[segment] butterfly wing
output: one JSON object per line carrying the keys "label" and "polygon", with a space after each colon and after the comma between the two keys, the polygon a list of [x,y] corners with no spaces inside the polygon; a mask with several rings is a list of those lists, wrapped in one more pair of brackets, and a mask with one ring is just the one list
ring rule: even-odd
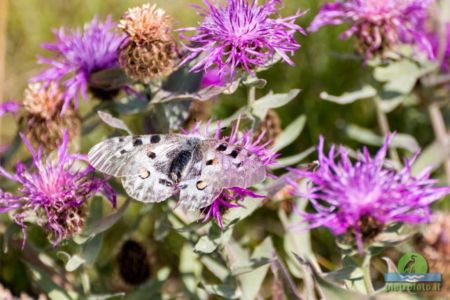
{"label": "butterfly wing", "polygon": [[94,146],[88,153],[88,158],[91,165],[98,170],[106,174],[116,177],[120,177],[138,175],[142,174],[143,164],[152,166],[162,163],[165,158],[164,154],[171,152],[183,143],[182,137],[176,135],[147,135],[143,136],[127,136],[110,138]]}
{"label": "butterfly wing", "polygon": [[93,147],[88,155],[89,161],[95,168],[104,173],[117,177],[121,177],[124,188],[129,196],[137,200],[144,202],[160,202],[165,200],[177,192],[175,185],[169,176],[170,162],[182,148],[186,148],[186,140],[183,136],[173,135],[149,135],[135,137],[129,136],[112,138],[104,141]]}
{"label": "butterfly wing", "polygon": [[241,147],[218,142],[217,140],[205,140],[201,142],[198,152],[193,158],[193,163],[190,171],[180,184],[180,195],[179,197],[180,205],[190,210],[196,210],[211,205],[214,200],[220,195],[224,188],[238,187],[243,188],[247,188],[265,179],[266,175],[266,169],[260,158],[250,151]]}

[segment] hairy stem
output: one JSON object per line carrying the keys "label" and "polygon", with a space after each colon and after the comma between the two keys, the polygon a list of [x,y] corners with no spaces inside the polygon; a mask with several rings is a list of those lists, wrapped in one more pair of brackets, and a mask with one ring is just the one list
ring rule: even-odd
{"label": "hairy stem", "polygon": [[[433,103],[429,104],[428,109],[434,133],[437,140],[442,146],[445,150],[449,147],[450,143],[449,137],[447,131],[444,119],[438,103]],[[448,182],[450,183],[450,159],[448,156],[445,162],[444,166]]]}
{"label": "hairy stem", "polygon": [[[377,118],[380,129],[382,132],[383,136],[387,136],[392,133],[391,132],[387,117],[385,113],[381,108],[379,104],[379,100],[375,98],[374,99],[374,100],[377,112]],[[396,149],[392,148],[389,149],[390,156],[393,161],[399,165],[401,165],[401,161]]]}
{"label": "hairy stem", "polygon": [[371,256],[369,253],[365,255],[364,260],[362,266],[363,276],[364,282],[367,292],[368,295],[372,295],[375,291],[373,286],[371,278],[370,265],[371,260]]}

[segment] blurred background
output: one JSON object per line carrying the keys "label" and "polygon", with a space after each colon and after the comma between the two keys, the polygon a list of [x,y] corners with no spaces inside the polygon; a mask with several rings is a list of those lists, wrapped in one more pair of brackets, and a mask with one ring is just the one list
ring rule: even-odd
{"label": "blurred background", "polygon": [[[379,134],[375,109],[371,101],[360,101],[344,106],[321,100],[319,94],[324,91],[334,95],[357,89],[371,80],[371,71],[363,66],[361,58],[354,54],[352,40],[344,41],[338,39],[343,27],[326,27],[315,33],[297,37],[302,47],[294,57],[295,67],[280,63],[259,75],[270,83],[263,89],[257,91],[259,97],[271,91],[282,93],[298,87],[302,91],[296,100],[277,110],[284,128],[302,114],[307,116],[306,127],[298,140],[283,151],[283,155],[292,155],[315,145],[320,134],[324,135],[328,143],[342,143],[357,148],[361,145],[346,134],[349,124],[371,129]],[[103,18],[110,14],[116,21],[129,8],[149,2],[138,0],[44,0],[0,0],[0,101],[13,100],[20,101],[29,78],[38,73],[42,69],[36,62],[36,55],[47,55],[39,46],[44,42],[53,40],[52,29],[60,27],[80,27],[95,16]],[[434,139],[426,108],[419,106],[400,107],[388,115],[391,129],[414,136],[421,146],[429,145]],[[151,2],[166,10],[175,20],[175,28],[194,26],[198,20],[192,5],[201,3],[201,0],[156,0]],[[266,232],[276,232],[278,227],[270,228],[276,222],[276,213],[265,210],[260,210],[238,227],[245,230],[257,220],[264,220],[259,227],[251,228],[249,243],[257,244]],[[327,257],[320,261],[331,270],[336,266],[332,262],[338,258],[333,239],[327,230],[318,230],[314,232],[313,244],[319,257]],[[0,280],[16,291],[26,290],[30,288],[29,283],[13,280],[25,270],[23,264],[8,263],[8,270],[1,267],[7,259],[19,259],[12,251],[6,256],[0,255]],[[316,14],[323,1],[311,0],[286,0],[281,13],[286,16],[293,14],[297,10],[308,12],[300,19],[299,24],[306,28]],[[239,89],[234,95],[221,96],[214,102],[214,119],[228,116],[241,107],[246,100],[246,89]],[[172,255],[182,246],[180,240],[169,238],[167,243],[147,244],[151,258],[156,250],[165,256],[152,259],[154,264],[177,264]],[[13,116],[0,117],[0,145],[9,144],[17,131]],[[133,223],[137,211],[132,208],[125,218],[110,230],[105,243],[126,233],[130,228],[124,229],[120,227]],[[107,247],[103,247],[98,264],[100,272],[114,273],[106,262],[112,254],[118,255],[119,248],[114,248],[108,252]],[[153,230],[151,222],[147,219],[139,225],[141,235],[148,235]],[[161,208],[156,208],[151,212],[155,214],[161,213]],[[39,231],[35,242],[44,237]],[[443,110],[448,121],[448,112]],[[101,283],[103,278],[95,278]]]}

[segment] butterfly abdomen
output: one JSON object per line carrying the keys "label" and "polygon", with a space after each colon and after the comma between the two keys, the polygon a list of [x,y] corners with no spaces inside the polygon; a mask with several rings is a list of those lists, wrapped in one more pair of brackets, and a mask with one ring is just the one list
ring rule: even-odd
{"label": "butterfly abdomen", "polygon": [[169,171],[169,176],[173,181],[178,182],[179,182],[182,176],[184,170],[185,170],[189,163],[192,157],[192,151],[186,150],[181,150],[173,160],[171,163]]}

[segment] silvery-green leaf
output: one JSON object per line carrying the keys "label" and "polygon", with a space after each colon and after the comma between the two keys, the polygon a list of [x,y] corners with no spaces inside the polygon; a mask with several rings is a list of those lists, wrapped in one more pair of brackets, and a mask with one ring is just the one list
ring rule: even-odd
{"label": "silvery-green leaf", "polygon": [[82,245],[82,249],[81,252],[70,257],[65,266],[66,271],[72,272],[79,268],[83,264],[93,264],[99,253],[103,242],[103,234],[98,234],[92,238]]}
{"label": "silvery-green leaf", "polygon": [[134,95],[130,95],[119,100],[114,101],[113,106],[114,104],[114,110],[121,114],[134,114],[142,112],[147,110],[148,108],[149,102],[147,96],[143,93],[139,93]]}
{"label": "silvery-green leaf", "polygon": [[270,166],[270,169],[274,170],[287,167],[289,166],[293,166],[301,162],[307,158],[310,155],[316,151],[315,147],[311,147],[306,150],[298,154],[292,156],[286,157],[281,158],[277,160],[277,164],[273,166]]}
{"label": "silvery-green leaf", "polygon": [[231,284],[221,284],[213,285],[203,284],[202,286],[208,295],[214,295],[222,297],[225,299],[237,299],[241,298],[241,293],[237,287]]}
{"label": "silvery-green leaf", "polygon": [[375,68],[374,75],[375,79],[381,82],[386,82],[384,88],[386,91],[390,91],[397,92],[403,94],[407,94],[411,92],[416,84],[417,80],[422,76],[430,71],[431,66],[426,66],[422,67],[418,65],[418,64],[406,59],[405,59],[392,63],[386,66],[382,66]]}
{"label": "silvery-green leaf", "polygon": [[248,76],[243,82],[244,85],[248,87],[254,87],[258,89],[264,88],[266,86],[267,82],[266,80],[251,76]]}
{"label": "silvery-green leaf", "polygon": [[[367,145],[380,146],[384,143],[384,138],[378,135],[369,129],[363,128],[353,124],[351,124],[346,128],[346,132],[349,137],[357,141]],[[395,148],[399,148],[407,150],[412,153],[414,153],[421,149],[417,141],[413,136],[406,134],[397,133],[393,138],[390,146]]]}
{"label": "silvery-green leaf", "polygon": [[221,245],[227,242],[231,236],[232,232],[231,228],[226,226],[223,230],[219,228],[217,224],[212,224],[209,231],[207,235],[202,236],[196,244],[194,250],[194,251],[199,253],[208,254],[213,252]]}
{"label": "silvery-green leaf", "polygon": [[414,163],[412,167],[412,175],[418,175],[426,169],[429,168],[433,171],[440,167],[450,155],[450,150],[445,148],[440,142],[434,142],[425,148],[420,154],[417,159]]}
{"label": "silvery-green leaf", "polygon": [[74,241],[78,244],[84,244],[88,240],[92,238],[96,235],[105,231],[112,227],[122,216],[126,210],[130,202],[128,198],[124,204],[123,204],[121,208],[114,213],[97,221],[92,224],[87,226],[83,233],[78,236],[74,237]]}
{"label": "silvery-green leaf", "polygon": [[185,286],[189,292],[193,294],[197,294],[197,286],[200,281],[201,274],[202,270],[202,264],[200,263],[199,256],[195,253],[193,248],[186,242],[181,250],[180,257],[180,261],[179,270],[182,274],[181,278]]}
{"label": "silvery-green leaf", "polygon": [[205,255],[200,257],[200,259],[204,266],[221,281],[225,281],[227,277],[229,277],[231,273],[230,272],[227,267],[223,265],[214,259],[210,256]]}
{"label": "silvery-green leaf", "polygon": [[410,95],[406,95],[402,94],[385,92],[381,95],[381,99],[377,99],[377,104],[381,110],[385,113],[389,113],[396,109],[399,106],[410,99],[407,98],[414,96]]}
{"label": "silvery-green leaf", "polygon": [[271,260],[269,257],[272,257],[274,250],[272,242],[268,236],[260,245],[258,245],[250,258],[249,264],[237,266],[232,267],[232,273],[237,276],[241,289],[243,298],[251,300],[256,298],[269,269],[269,264]]}
{"label": "silvery-green leaf", "polygon": [[203,77],[203,72],[199,72],[195,73],[189,71],[190,67],[188,66],[184,66],[172,73],[162,85],[162,89],[169,92],[178,93],[193,93],[199,90],[200,88],[201,81]]}
{"label": "silvery-green leaf", "polygon": [[324,278],[324,276],[318,271],[316,269],[311,262],[297,255],[296,256],[299,262],[307,267],[310,273],[313,277],[318,287],[325,298],[326,299],[341,299],[364,300],[369,300],[369,297],[359,293],[345,289],[334,283]]}
{"label": "silvery-green leaf", "polygon": [[282,133],[278,136],[272,149],[276,152],[281,150],[292,143],[299,137],[303,130],[306,123],[306,115],[302,115],[299,117],[284,129]]}
{"label": "silvery-green leaf", "polygon": [[[276,254],[274,254],[274,259],[272,263],[272,271],[277,278],[281,279],[284,290],[285,297],[289,300],[300,300],[301,296],[294,281],[284,264]],[[315,299],[313,298],[307,298],[310,299]]]}
{"label": "silvery-green leaf", "polygon": [[106,123],[108,125],[114,128],[124,130],[128,132],[128,134],[132,135],[132,133],[131,131],[125,123],[121,120],[112,116],[112,115],[106,112],[100,111],[98,111],[98,114],[102,121]]}
{"label": "silvery-green leaf", "polygon": [[377,93],[376,89],[371,86],[367,85],[366,85],[359,90],[351,92],[345,93],[344,94],[340,96],[336,96],[330,95],[326,92],[322,92],[320,95],[321,99],[337,103],[343,105],[352,103],[358,100],[366,99],[374,97],[378,94]]}
{"label": "silvery-green leaf", "polygon": [[262,120],[264,119],[269,109],[279,108],[285,105],[297,97],[301,90],[297,89],[293,89],[286,94],[273,94],[272,92],[254,102],[251,108],[252,114]]}
{"label": "silvery-green leaf", "polygon": [[241,207],[234,208],[227,211],[223,216],[223,223],[225,227],[231,226],[239,221],[244,219],[248,217],[250,215],[258,208],[263,204],[263,199],[261,198],[247,198],[242,202],[246,204],[245,205]]}

